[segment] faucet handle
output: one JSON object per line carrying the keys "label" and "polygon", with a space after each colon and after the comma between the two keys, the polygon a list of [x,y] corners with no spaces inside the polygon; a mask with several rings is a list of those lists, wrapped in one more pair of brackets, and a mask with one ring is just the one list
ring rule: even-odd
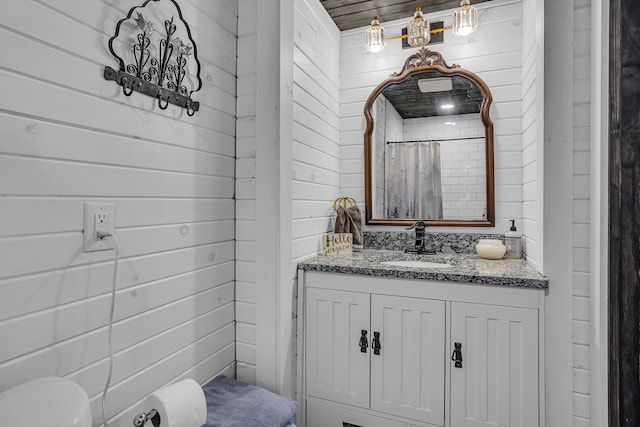
{"label": "faucet handle", "polygon": [[420,254],[427,253],[436,253],[432,250],[427,250],[425,247],[426,227],[428,226],[422,221],[418,221],[406,229],[407,230],[415,229],[415,242],[414,247],[410,249],[408,248],[404,251],[407,252],[416,253]]}
{"label": "faucet handle", "polygon": [[426,230],[425,230],[427,226],[424,221],[418,221],[406,229],[407,230],[415,229],[415,243],[413,248],[408,248],[404,251],[407,252],[421,254],[426,254],[424,253],[432,254],[436,252],[431,249],[427,250],[425,246],[426,246],[425,237],[426,239]]}
{"label": "faucet handle", "polygon": [[423,229],[427,227],[427,225],[422,221],[417,221],[409,227],[407,228],[406,229],[406,230],[410,230],[415,228],[418,229]]}

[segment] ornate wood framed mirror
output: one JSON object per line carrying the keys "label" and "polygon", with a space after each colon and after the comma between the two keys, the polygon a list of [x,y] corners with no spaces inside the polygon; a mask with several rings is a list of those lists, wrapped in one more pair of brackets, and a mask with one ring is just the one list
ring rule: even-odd
{"label": "ornate wood framed mirror", "polygon": [[489,116],[492,95],[486,83],[475,74],[456,65],[448,65],[439,53],[422,47],[418,52],[408,57],[400,73],[395,73],[378,85],[369,96],[364,108],[366,127],[364,136],[365,152],[365,204],[367,224],[405,226],[421,220],[431,226],[491,227],[495,224],[494,164],[494,146],[493,125]]}

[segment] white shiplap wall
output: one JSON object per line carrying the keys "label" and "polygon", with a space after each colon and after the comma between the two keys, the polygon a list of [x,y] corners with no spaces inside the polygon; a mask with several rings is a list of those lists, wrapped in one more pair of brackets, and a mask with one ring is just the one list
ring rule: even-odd
{"label": "white shiplap wall", "polygon": [[523,235],[523,245],[527,261],[536,269],[543,272],[542,247],[542,238],[543,181],[544,177],[542,132],[543,116],[542,108],[543,102],[543,43],[541,31],[543,0],[523,0],[522,5],[523,12],[522,99],[522,185],[523,199],[522,203],[523,217],[520,229]]}
{"label": "white shiplap wall", "polygon": [[[593,225],[598,230],[600,218],[592,219],[591,214],[601,208],[592,206],[592,192],[601,184],[592,180],[592,174],[606,176],[606,167],[601,170],[591,169],[602,167],[600,159],[591,159],[592,149],[606,143],[599,133],[600,127],[607,128],[606,120],[593,110],[591,88],[599,85],[592,73],[602,65],[592,60],[592,47],[598,45],[601,28],[592,28],[592,7],[598,8],[601,4],[587,0],[575,0],[567,3],[545,3],[546,41],[545,63],[548,70],[545,74],[545,205],[545,271],[550,281],[550,289],[545,302],[547,377],[547,424],[586,427],[592,425],[603,425],[602,418],[606,418],[606,383],[600,376],[604,370],[601,346],[606,348],[606,338],[600,336],[602,319],[592,318],[593,309],[599,310],[601,294],[591,295],[592,290],[598,291],[602,284],[599,274],[607,265],[595,265],[601,259],[590,252],[602,250],[594,237]],[[593,348],[592,337],[601,339]],[[595,23],[605,18],[597,15]],[[601,152],[594,151],[592,155],[599,156]],[[601,84],[608,85],[605,79]]]}
{"label": "white shiplap wall", "polygon": [[[288,278],[284,277],[292,286],[283,287],[283,299],[297,293],[297,263],[318,253],[322,234],[332,229],[333,203],[339,194],[339,90],[340,32],[318,0],[295,0],[294,5],[293,24],[293,70],[292,147],[291,154],[292,168],[291,203],[291,260]],[[289,350],[291,360],[290,365],[294,365],[296,344],[295,328],[283,329],[291,334]],[[292,369],[292,388],[295,388],[297,368]],[[281,345],[287,345],[284,338]]]}
{"label": "white shiplap wall", "polygon": [[238,7],[238,70],[237,93],[238,99],[237,112],[236,187],[236,342],[237,375],[238,379],[254,384],[256,380],[255,366],[256,362],[256,314],[255,310],[256,298],[256,187],[255,183],[256,173],[256,71],[257,51],[256,46],[257,0],[239,0]]}
{"label": "white shiplap wall", "polygon": [[[291,253],[291,259],[283,260],[288,270],[281,273],[284,281],[279,290],[294,289],[297,262],[318,252],[321,234],[329,230],[332,204],[338,194],[339,119],[338,114],[339,31],[317,0],[293,1],[293,11],[280,11],[280,17],[292,14],[292,45],[285,47],[291,51],[279,57],[281,70],[291,70],[291,81],[273,81],[274,85],[290,86],[291,108],[281,105],[281,120],[292,124],[290,139],[286,139],[286,132],[280,129],[280,150],[290,153],[292,163],[281,166],[291,170],[291,185],[281,185],[279,189],[290,189],[288,194],[274,194],[270,199],[273,204],[279,203],[291,209],[291,223],[279,225],[289,229],[280,231],[291,235],[291,247],[276,256]],[[256,243],[264,233],[256,228],[256,215],[268,209],[274,209],[274,205],[256,206],[256,169],[270,166],[261,159],[256,157],[256,144],[265,142],[261,138],[256,142],[257,16],[258,5],[256,0],[240,0],[239,5],[238,73],[238,135],[236,195],[237,199],[237,301],[236,305],[238,378],[255,384],[261,375],[256,372],[257,358],[264,356],[256,342],[257,296],[261,290],[256,286]],[[283,359],[295,360],[292,350],[296,346],[292,340],[289,348],[281,351],[291,353]],[[290,30],[280,27],[280,37],[286,37]],[[280,8],[287,7],[292,3],[282,2]],[[282,391],[286,393],[290,386],[286,384]]]}
{"label": "white shiplap wall", "polygon": [[573,426],[578,427],[589,427],[591,418],[590,343],[591,316],[590,311],[590,276],[591,272],[590,259],[590,187],[591,161],[590,157],[591,109],[590,87],[591,83],[590,67],[591,57],[591,0],[574,0],[573,82],[573,216],[573,300],[571,305],[573,309]]}
{"label": "white shiplap wall", "polygon": [[[470,37],[456,38],[446,31],[444,44],[432,45],[432,49],[441,52],[448,63],[458,64],[478,74],[491,88],[494,100],[490,113],[494,126],[495,144],[496,210],[496,232],[506,232],[509,219],[514,218],[520,224],[522,217],[522,22],[522,5],[520,1],[496,1],[476,5],[479,10],[480,29]],[[402,49],[400,41],[389,41],[383,53],[371,54],[363,49],[363,28],[342,32],[340,83],[340,192],[354,196],[359,202],[364,200],[363,162],[364,104],[369,94],[377,84],[394,72],[399,71],[404,61],[415,49]],[[399,34],[408,21],[404,19],[383,24],[389,36]],[[451,23],[451,12],[428,15],[432,21],[443,20],[446,27]],[[491,232],[484,228],[480,230],[465,229],[465,231]]]}
{"label": "white shiplap wall", "polygon": [[202,104],[199,112],[191,118],[174,105],[161,112],[152,99],[136,93],[127,99],[115,84],[102,78],[103,66],[118,64],[106,48],[117,21],[137,2],[37,1],[5,0],[0,15],[0,37],[4,51],[0,64],[0,81],[4,90],[0,106],[0,299],[0,391],[33,378],[48,375],[65,376],[80,384],[90,395],[95,426],[100,422],[100,394],[107,376],[107,327],[114,251],[82,253],[83,201],[104,201],[116,204],[115,226],[120,248],[114,331],[115,364],[111,391],[106,401],[111,426],[130,426],[133,414],[141,409],[141,400],[158,387],[188,376],[202,383],[220,372],[234,373],[234,186],[237,1],[184,0],[180,4],[198,45],[204,88],[193,96]]}
{"label": "white shiplap wall", "polygon": [[333,202],[339,195],[339,92],[340,32],[324,9],[317,0],[295,1],[293,68],[293,137],[292,238],[292,267],[300,260],[319,253],[320,235],[330,229]]}

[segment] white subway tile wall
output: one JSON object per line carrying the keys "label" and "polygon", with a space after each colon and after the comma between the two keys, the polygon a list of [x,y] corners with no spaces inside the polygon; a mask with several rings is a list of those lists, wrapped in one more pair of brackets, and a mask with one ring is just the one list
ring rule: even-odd
{"label": "white subway tile wall", "polygon": [[479,113],[474,114],[454,115],[405,120],[404,127],[404,140],[433,140],[440,141],[443,206],[443,217],[449,219],[474,220],[486,218],[486,162],[484,136],[484,128],[481,124]]}

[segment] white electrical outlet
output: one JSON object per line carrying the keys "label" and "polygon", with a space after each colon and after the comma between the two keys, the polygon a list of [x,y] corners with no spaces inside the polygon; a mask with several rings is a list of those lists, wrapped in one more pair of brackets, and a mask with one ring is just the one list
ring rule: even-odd
{"label": "white electrical outlet", "polygon": [[112,235],[115,233],[115,203],[97,203],[84,202],[84,228],[83,247],[85,252],[108,250],[114,247]]}

